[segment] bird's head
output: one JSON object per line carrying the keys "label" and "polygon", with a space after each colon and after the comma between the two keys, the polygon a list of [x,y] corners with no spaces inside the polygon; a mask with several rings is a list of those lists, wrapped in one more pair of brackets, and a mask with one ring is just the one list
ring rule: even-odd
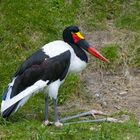
{"label": "bird's head", "polygon": [[86,51],[97,58],[105,62],[109,62],[110,61],[103,56],[94,48],[86,41],[84,37],[80,32],[79,28],[76,26],[70,26],[66,28],[63,32],[63,38],[65,42],[72,44],[74,44],[82,48],[82,49]]}

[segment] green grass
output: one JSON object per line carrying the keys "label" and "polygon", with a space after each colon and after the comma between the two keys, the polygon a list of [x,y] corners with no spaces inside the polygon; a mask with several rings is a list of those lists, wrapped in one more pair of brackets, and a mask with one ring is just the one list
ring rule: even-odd
{"label": "green grass", "polygon": [[118,67],[120,66],[120,62],[121,60],[119,52],[119,46],[116,44],[109,44],[105,45],[102,49],[101,47],[101,52],[103,55],[104,56],[111,62],[108,64],[103,63],[99,61],[98,63],[100,68],[107,70],[111,70],[113,72],[114,71],[118,71]]}
{"label": "green grass", "polygon": [[59,140],[68,139],[68,140],[72,139],[79,140],[83,139],[94,140],[127,140],[132,139],[139,140],[140,136],[140,130],[138,127],[137,123],[132,119],[128,122],[121,124],[107,123],[91,124],[93,123],[78,124],[66,126],[60,129],[56,128],[53,126],[46,127],[41,125],[39,119],[29,119],[22,117],[17,116],[18,119],[12,118],[8,121],[5,121],[1,119],[0,121],[1,127],[0,125],[1,130],[0,135],[1,139],[26,139],[45,140],[54,139]]}
{"label": "green grass", "polygon": [[82,20],[83,26],[87,27],[88,30],[101,30],[106,29],[107,25],[106,23],[109,21],[113,21],[113,22],[117,27],[122,28],[133,30],[135,31],[140,30],[140,4],[139,0],[128,1],[122,0],[111,1],[107,0],[90,0],[86,1],[82,1],[81,5],[82,5],[79,13],[83,12],[80,14],[80,18],[82,18]]}
{"label": "green grass", "polygon": [[0,10],[0,30],[1,28],[0,33],[1,40],[0,47],[0,51],[5,53],[1,53],[0,58],[0,75],[1,79],[0,91],[2,92],[4,89],[4,85],[6,85],[9,80],[10,76],[14,73],[17,68],[22,62],[28,56],[34,51],[41,47],[42,46],[47,42],[62,38],[62,31],[65,27],[66,26],[75,24],[75,21],[74,21],[76,13],[77,13],[78,1],[73,2],[72,4],[68,3],[65,3],[61,1],[28,1],[24,0],[18,1],[11,1],[13,2],[6,0],[8,1],[1,1]]}
{"label": "green grass", "polygon": [[115,21],[116,25],[117,26],[121,28],[124,28],[129,29],[134,31],[138,31],[139,30],[140,32],[140,2],[137,0],[133,0],[135,1],[127,2],[123,2],[125,3],[121,13]]}
{"label": "green grass", "polygon": [[[86,31],[105,30],[107,29],[106,23],[111,20],[118,29],[130,30],[139,34],[140,24],[140,2],[137,0],[127,2],[123,0],[110,1],[102,0],[91,0],[87,1],[83,0],[70,0],[66,1],[58,0],[12,0],[1,0],[0,3],[0,75],[0,98],[12,75],[20,64],[33,52],[42,46],[47,42],[62,38],[62,31],[66,26],[75,24],[83,27]],[[0,139],[38,139],[36,140],[56,139],[60,140],[67,139],[109,140],[128,140],[132,139],[136,140],[140,140],[140,129],[137,124],[137,123],[133,117],[127,122],[123,124],[114,124],[110,123],[96,124],[81,124],[65,126],[61,129],[58,129],[53,126],[47,127],[41,126],[44,115],[44,95],[40,93],[29,100],[29,102],[20,110],[16,114],[12,115],[10,119],[6,121],[0,117]],[[59,105],[64,105],[68,101],[72,101],[71,96],[75,95],[75,99],[80,92],[84,97],[83,85],[80,80],[76,75],[70,75],[67,79],[62,88],[61,86],[59,97]],[[128,47],[124,46],[124,50],[126,50],[125,57],[128,58],[127,64],[132,67],[140,67],[140,51],[139,47],[140,39],[139,35],[136,35],[135,39],[130,41]],[[109,68],[114,70],[122,61],[122,54],[120,46],[112,43],[107,45],[101,50],[105,56],[109,57],[111,64],[106,66],[99,64],[100,69],[101,67]],[[53,112],[52,105],[50,102],[50,118],[53,118]],[[118,64],[117,57],[120,60]]]}
{"label": "green grass", "polygon": [[60,91],[58,92],[62,93],[58,95],[58,103],[61,104],[62,104],[68,99],[72,96],[74,95],[72,94],[77,94],[82,92],[84,90],[80,87],[82,87],[81,81],[80,80],[78,76],[77,78],[77,75],[72,74],[69,76],[68,77],[64,83],[60,88]]}

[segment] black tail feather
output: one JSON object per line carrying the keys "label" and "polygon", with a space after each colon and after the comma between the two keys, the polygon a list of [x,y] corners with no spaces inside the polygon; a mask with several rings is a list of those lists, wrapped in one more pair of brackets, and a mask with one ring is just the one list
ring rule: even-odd
{"label": "black tail feather", "polygon": [[16,103],[7,109],[3,112],[2,113],[2,117],[4,118],[8,118],[12,113],[13,112],[14,112],[18,104],[18,102]]}
{"label": "black tail feather", "polygon": [[2,96],[2,100],[6,100],[7,92],[8,94],[8,88],[10,87],[7,87]]}

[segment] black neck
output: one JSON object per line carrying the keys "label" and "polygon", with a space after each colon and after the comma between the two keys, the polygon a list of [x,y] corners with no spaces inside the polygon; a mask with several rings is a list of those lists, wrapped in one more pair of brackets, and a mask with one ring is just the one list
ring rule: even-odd
{"label": "black neck", "polygon": [[74,44],[70,43],[70,45],[73,49],[77,57],[79,57],[81,60],[86,62],[87,63],[88,62],[88,58],[87,55],[84,50],[83,50],[78,46]]}

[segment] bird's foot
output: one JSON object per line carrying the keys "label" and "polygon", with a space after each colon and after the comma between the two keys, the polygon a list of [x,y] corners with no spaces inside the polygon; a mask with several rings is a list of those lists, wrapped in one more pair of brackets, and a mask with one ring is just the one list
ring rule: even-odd
{"label": "bird's foot", "polygon": [[107,116],[107,114],[106,114],[101,111],[95,110],[91,110],[90,112],[93,117],[96,118],[95,114],[96,115],[100,115]]}
{"label": "bird's foot", "polygon": [[46,120],[42,123],[46,126],[52,125],[52,122],[48,121],[50,120]]}
{"label": "bird's foot", "polygon": [[62,127],[64,125],[59,121],[58,121],[54,123],[56,127]]}

